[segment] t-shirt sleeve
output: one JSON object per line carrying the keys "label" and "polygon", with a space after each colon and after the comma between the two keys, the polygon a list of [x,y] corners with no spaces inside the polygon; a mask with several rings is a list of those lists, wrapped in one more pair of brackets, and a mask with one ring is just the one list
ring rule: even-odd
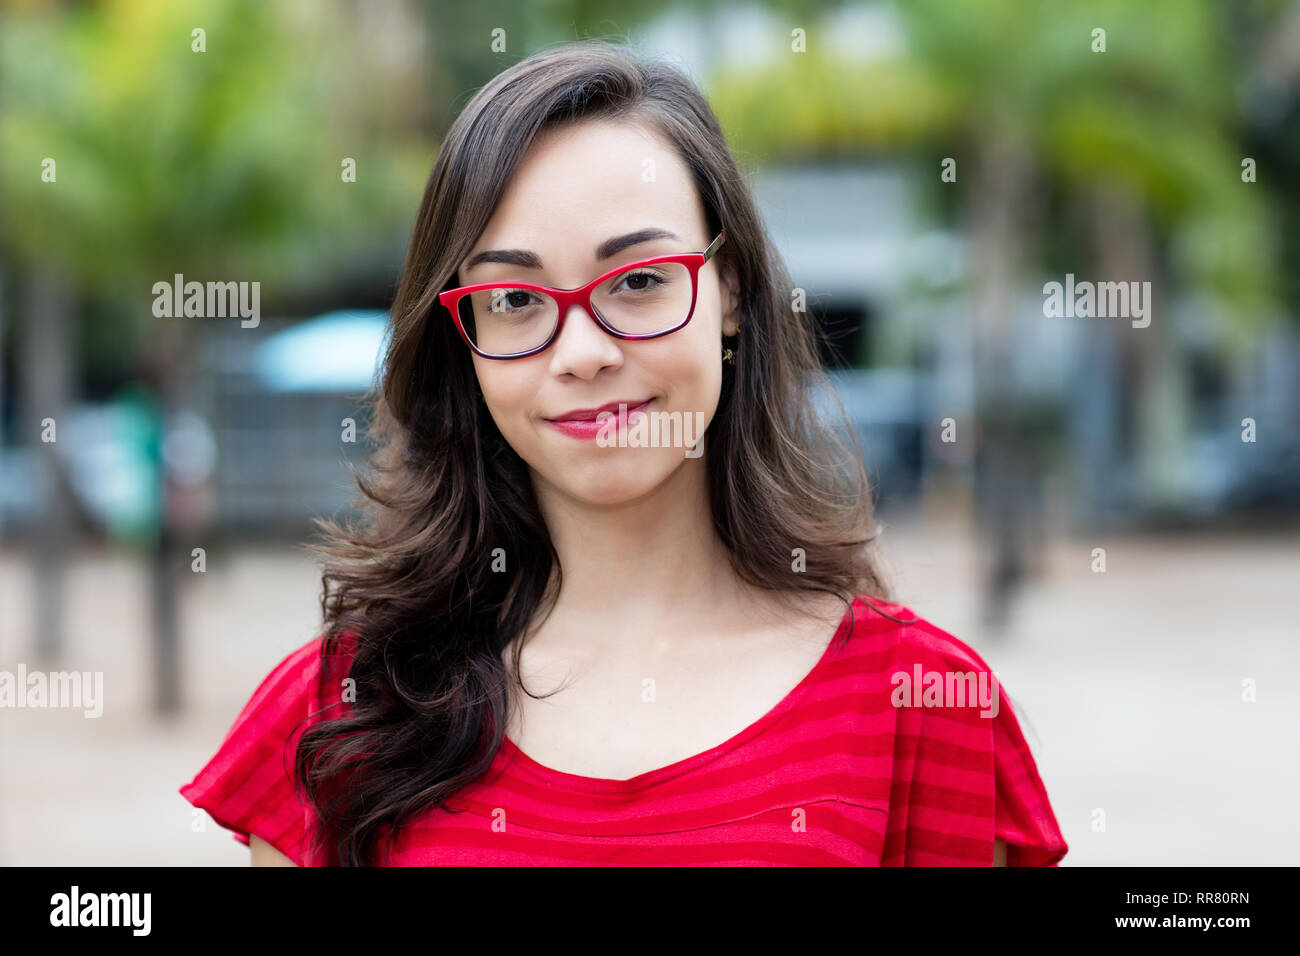
{"label": "t-shirt sleeve", "polygon": [[[995,840],[1007,844],[1007,866],[1055,866],[1068,851],[1029,746],[1008,693],[979,655],[955,638],[923,622],[926,633],[904,646],[895,672],[906,672],[909,681],[899,681],[895,738],[893,786],[883,865],[992,865]],[[965,684],[966,698],[963,702],[957,690],[959,680]],[[937,671],[943,685],[926,676]],[[913,688],[921,674],[920,697]],[[904,682],[911,699],[900,695]],[[928,702],[924,689],[928,681],[931,692]]]}
{"label": "t-shirt sleeve", "polygon": [[340,714],[322,711],[321,636],[287,655],[261,682],[232,725],[218,750],[192,781],[178,790],[192,805],[207,812],[219,826],[232,831],[235,839],[247,845],[254,833],[299,865],[309,865],[309,843],[313,812],[309,804],[300,798],[293,781],[294,755],[303,730],[320,720],[336,718]]}
{"label": "t-shirt sleeve", "polygon": [[1056,819],[1029,745],[1022,732],[1011,701],[1003,688],[999,687],[1001,702],[997,717],[992,720],[995,784],[995,837],[1007,844],[1007,866],[1056,866],[1068,849]]}

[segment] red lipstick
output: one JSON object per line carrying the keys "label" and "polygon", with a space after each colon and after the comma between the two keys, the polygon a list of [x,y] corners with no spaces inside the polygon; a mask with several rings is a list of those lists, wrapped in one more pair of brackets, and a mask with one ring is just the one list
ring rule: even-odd
{"label": "red lipstick", "polygon": [[559,431],[571,437],[583,440],[594,440],[603,428],[610,436],[625,428],[633,414],[642,412],[654,399],[638,400],[623,400],[607,403],[597,408],[573,410],[552,418],[544,419]]}

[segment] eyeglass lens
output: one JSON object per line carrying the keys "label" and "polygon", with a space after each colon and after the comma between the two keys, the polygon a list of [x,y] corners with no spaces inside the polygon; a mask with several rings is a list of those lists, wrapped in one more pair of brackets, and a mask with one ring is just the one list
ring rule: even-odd
{"label": "eyeglass lens", "polygon": [[[692,277],[689,268],[681,263],[668,262],[632,267],[605,280],[592,291],[591,304],[605,324],[622,333],[640,335],[661,333],[680,325],[687,317],[692,301]],[[468,336],[480,350],[497,355],[518,354],[539,347],[552,335],[559,321],[559,307],[555,299],[543,292],[503,285],[468,294],[459,301],[460,318]]]}

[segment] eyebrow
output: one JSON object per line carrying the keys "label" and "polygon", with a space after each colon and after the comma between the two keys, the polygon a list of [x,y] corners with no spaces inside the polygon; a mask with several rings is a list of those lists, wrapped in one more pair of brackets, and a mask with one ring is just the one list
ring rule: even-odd
{"label": "eyebrow", "polygon": [[[607,260],[625,249],[638,244],[658,239],[681,240],[676,234],[666,229],[651,227],[608,239],[603,242],[595,250],[596,260]],[[541,269],[543,265],[540,257],[531,250],[511,249],[507,250],[488,250],[477,253],[468,260],[463,270],[466,273],[480,263],[492,262],[509,264],[528,268]]]}

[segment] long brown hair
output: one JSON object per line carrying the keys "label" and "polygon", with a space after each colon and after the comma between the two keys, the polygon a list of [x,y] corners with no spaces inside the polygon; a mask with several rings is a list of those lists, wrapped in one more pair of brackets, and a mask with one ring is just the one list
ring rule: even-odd
{"label": "long brown hair", "polygon": [[[735,365],[726,364],[706,452],[712,520],[738,577],[783,599],[816,591],[835,594],[849,605],[857,595],[889,600],[871,548],[874,537],[871,496],[858,451],[817,359],[820,336],[808,312],[792,310],[793,283],[764,230],[752,196],[710,107],[694,83],[675,68],[604,40],[582,40],[543,50],[505,70],[477,92],[450,127],[426,185],[390,318],[390,336],[380,382],[368,398],[373,474],[357,478],[364,515],[359,525],[317,521],[323,534],[323,662],[333,659],[345,641],[355,699],[339,719],[321,720],[303,733],[293,769],[318,816],[313,853],[334,865],[371,865],[382,835],[388,853],[400,827],[482,775],[501,746],[512,688],[501,654],[514,642],[515,661],[524,636],[552,609],[560,587],[559,560],[539,510],[526,465],[500,434],[484,403],[470,357],[436,294],[455,285],[457,268],[485,227],[522,158],[539,132],[557,124],[596,118],[643,121],[673,145],[691,171],[713,236],[725,226],[729,238],[717,256],[738,280],[741,327],[735,339]],[[824,422],[807,390],[821,386],[839,412],[841,431]],[[492,557],[503,548],[510,573],[493,573]]]}

